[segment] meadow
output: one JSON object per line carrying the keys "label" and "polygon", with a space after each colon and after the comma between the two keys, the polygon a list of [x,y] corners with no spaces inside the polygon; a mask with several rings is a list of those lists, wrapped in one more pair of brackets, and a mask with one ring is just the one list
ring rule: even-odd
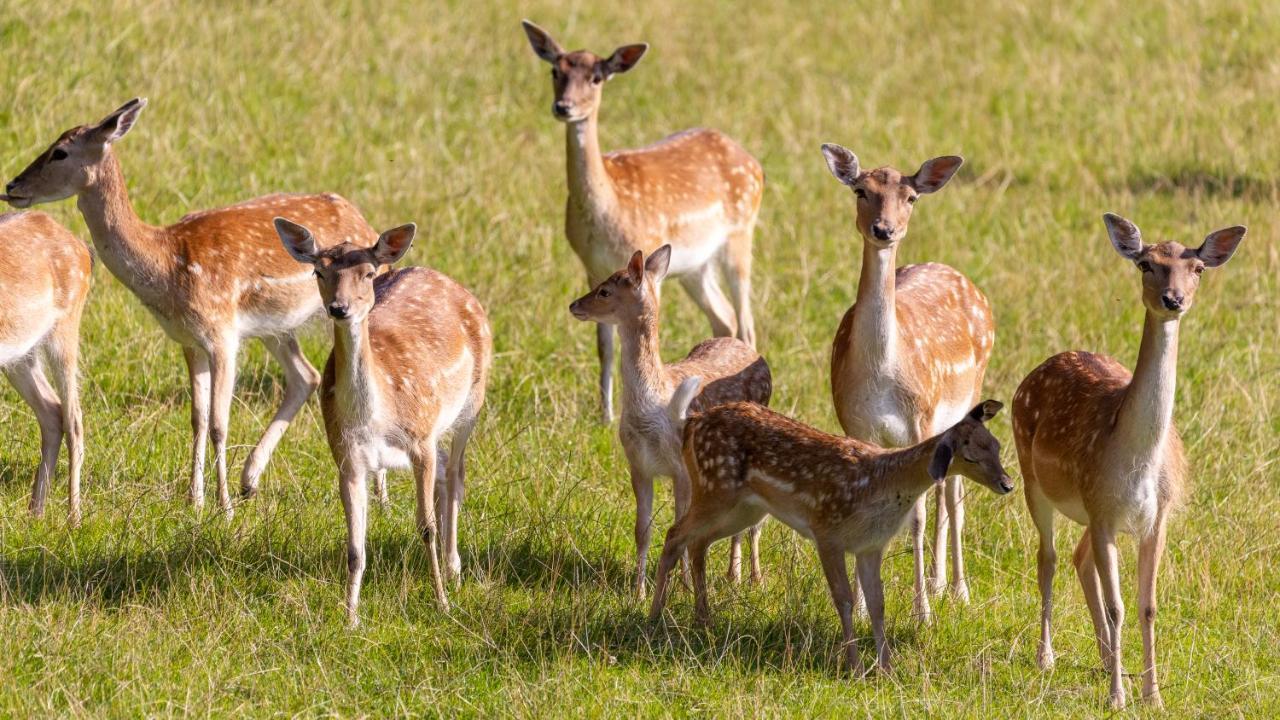
{"label": "meadow", "polygon": [[[919,203],[900,259],[945,261],[969,275],[993,300],[998,332],[986,395],[1008,401],[1021,378],[1051,353],[1076,348],[1109,353],[1131,368],[1142,328],[1138,273],[1111,250],[1100,216],[1110,210],[1134,220],[1148,237],[1196,245],[1212,229],[1244,223],[1250,232],[1232,264],[1209,274],[1183,327],[1176,415],[1192,463],[1190,503],[1172,523],[1161,580],[1158,631],[1164,697],[1170,717],[1266,717],[1280,712],[1277,533],[1280,510],[1280,183],[1279,5],[1261,0],[1201,0],[1164,4],[1096,0],[1060,6],[1011,0],[753,3],[656,1],[642,3],[83,0],[0,5],[0,175],[11,178],[66,128],[96,120],[135,95],[151,102],[118,151],[138,213],[153,224],[275,190],[341,192],[380,230],[414,220],[421,230],[408,262],[436,267],[471,288],[489,310],[497,345],[487,407],[472,443],[460,538],[465,577],[446,616],[433,603],[407,475],[391,475],[392,508],[373,511],[359,631],[344,627],[345,537],[334,469],[313,399],[287,433],[254,498],[230,519],[186,505],[190,401],[179,349],[100,263],[81,332],[87,445],[82,528],[65,526],[65,485],[54,485],[46,518],[34,522],[25,511],[39,440],[34,416],[5,383],[0,400],[0,716],[342,715],[679,716],[801,715],[1090,716],[1104,713],[1106,688],[1085,606],[1067,556],[1081,530],[1060,519],[1054,671],[1036,668],[1035,534],[1019,491],[1003,499],[968,485],[970,605],[939,600],[931,628],[910,619],[911,558],[903,541],[885,561],[887,617],[896,666],[892,676],[853,681],[838,666],[839,627],[812,547],[779,523],[765,526],[765,586],[713,584],[714,625],[696,629],[690,593],[676,592],[666,622],[651,626],[630,594],[633,500],[615,429],[596,422],[594,333],[566,310],[586,288],[581,267],[563,237],[564,128],[551,117],[548,68],[531,53],[518,21],[529,16],[567,46],[606,53],[622,43],[650,41],[648,56],[605,88],[600,137],[605,148],[636,147],[692,125],[720,128],[760,158],[768,177],[755,247],[755,310],[760,348],[774,368],[774,408],[835,432],[828,373],[831,338],[856,289],[860,252],[851,194],[828,174],[818,145],[846,144],[868,168],[888,163],[910,172],[933,155],[962,154],[967,162],[947,188]],[[282,375],[259,345],[246,346],[230,427],[233,477],[282,395]],[[674,360],[707,334],[706,321],[681,291],[664,292],[664,356]],[[1128,670],[1140,667],[1132,540],[1122,551]],[[303,345],[318,366],[331,345],[327,323],[318,320]],[[72,200],[41,207],[89,239]],[[660,485],[654,555],[672,515],[669,482]],[[1019,484],[1007,414],[993,425]],[[728,552],[713,546],[710,568],[721,575]],[[1153,714],[1136,702],[1124,715]]]}

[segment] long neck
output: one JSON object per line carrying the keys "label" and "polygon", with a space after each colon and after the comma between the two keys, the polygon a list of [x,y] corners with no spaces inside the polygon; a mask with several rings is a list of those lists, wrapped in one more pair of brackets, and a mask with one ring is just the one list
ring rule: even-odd
{"label": "long neck", "polygon": [[373,358],[370,347],[368,326],[367,319],[343,324],[334,323],[334,361],[336,396],[346,424],[365,425],[371,420],[377,400],[372,366]]}
{"label": "long neck", "polygon": [[77,202],[94,242],[108,269],[134,292],[155,287],[171,272],[177,261],[172,250],[165,246],[163,231],[143,222],[135,212],[129,198],[124,177],[118,161],[110,149],[106,148],[95,180],[78,194]]}
{"label": "long neck", "polygon": [[566,124],[566,136],[568,187],[570,198],[580,209],[592,209],[603,210],[612,207],[615,200],[614,190],[606,170],[599,145],[597,127],[597,111],[582,121]]}
{"label": "long neck", "polygon": [[1113,438],[1125,447],[1139,450],[1145,447],[1158,448],[1163,442],[1171,425],[1175,398],[1179,321],[1156,318],[1149,310],[1146,315],[1142,340],[1133,378],[1126,392],[1117,417]]}
{"label": "long neck", "polygon": [[896,247],[881,249],[864,240],[862,265],[853,320],[854,326],[852,355],[870,369],[891,369],[896,359],[898,332],[895,301],[896,287]]}
{"label": "long neck", "polygon": [[619,325],[622,349],[622,374],[624,398],[623,410],[645,410],[664,405],[668,401],[669,389],[665,367],[661,359],[659,343],[659,319],[657,302],[647,303],[638,315]]}
{"label": "long neck", "polygon": [[941,434],[913,446],[887,453],[880,458],[883,482],[881,486],[883,491],[901,494],[904,500],[912,503],[936,483],[928,471],[938,445],[942,438]]}

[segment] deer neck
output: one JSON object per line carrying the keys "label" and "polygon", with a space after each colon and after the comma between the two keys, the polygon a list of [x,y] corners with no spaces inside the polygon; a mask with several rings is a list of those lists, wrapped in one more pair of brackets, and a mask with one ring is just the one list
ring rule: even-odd
{"label": "deer neck", "polygon": [[567,167],[569,198],[577,211],[599,213],[611,210],[616,200],[612,182],[607,173],[599,145],[598,132],[598,109],[582,121],[566,124]]}
{"label": "deer neck", "polygon": [[881,249],[864,240],[862,263],[853,322],[851,357],[863,371],[860,375],[865,378],[877,380],[893,372],[897,365],[898,326],[896,312],[896,247]]}
{"label": "deer neck", "polygon": [[118,161],[111,150],[107,147],[96,179],[78,194],[77,205],[85,220],[96,248],[109,270],[135,293],[164,292],[165,281],[178,261],[172,249],[166,246],[163,230],[149,225],[138,217],[129,198],[124,177]]}
{"label": "deer neck", "polygon": [[929,474],[929,467],[939,444],[944,436],[938,435],[913,446],[888,453],[882,457],[881,476],[885,481],[881,486],[884,492],[899,493],[908,505],[914,505],[915,501],[938,482]]}
{"label": "deer neck", "polygon": [[1172,423],[1176,384],[1179,321],[1157,318],[1148,310],[1145,318],[1143,335],[1133,378],[1124,395],[1116,420],[1112,443],[1135,455],[1155,454],[1162,447]]}
{"label": "deer neck", "polygon": [[335,400],[342,413],[344,426],[369,427],[378,417],[379,395],[373,371],[373,354],[371,349],[367,317],[365,319],[344,324],[334,323],[334,344]]}
{"label": "deer neck", "polygon": [[623,413],[643,413],[656,409],[664,409],[670,393],[666,370],[661,358],[659,342],[659,317],[656,305],[646,305],[639,314],[619,325],[622,355]]}

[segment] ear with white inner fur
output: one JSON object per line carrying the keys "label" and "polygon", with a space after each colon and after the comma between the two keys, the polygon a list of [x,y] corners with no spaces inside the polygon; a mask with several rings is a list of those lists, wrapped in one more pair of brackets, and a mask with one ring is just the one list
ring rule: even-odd
{"label": "ear with white inner fur", "polygon": [[522,26],[535,53],[542,59],[550,63],[555,63],[564,52],[561,48],[547,32],[527,19],[522,21]]}
{"label": "ear with white inner fur", "polygon": [[302,263],[311,264],[315,262],[318,251],[317,246],[311,233],[306,227],[281,217],[276,217],[273,222],[277,233],[281,239],[285,248],[294,259]]}
{"label": "ear with white inner fur", "polygon": [[636,250],[628,263],[627,270],[627,274],[633,285],[639,286],[643,282],[645,271],[645,264],[642,251]]}
{"label": "ear with white inner fur", "polygon": [[911,179],[913,187],[920,193],[926,194],[938,191],[952,178],[964,162],[961,156],[941,156],[927,161],[923,164]]}
{"label": "ear with white inner fur", "polygon": [[830,171],[839,181],[846,185],[853,185],[856,181],[860,174],[859,162],[855,154],[844,147],[833,143],[827,143],[820,146]]}
{"label": "ear with white inner fur", "polygon": [[1112,213],[1106,213],[1103,218],[1111,241],[1117,252],[1124,257],[1135,261],[1145,248],[1140,231],[1135,224],[1124,218]]}
{"label": "ear with white inner fur", "polygon": [[1243,226],[1235,226],[1218,230],[1207,236],[1201,247],[1195,251],[1197,256],[1204,262],[1206,267],[1216,268],[1224,264],[1230,259],[1245,236],[1247,229]]}
{"label": "ear with white inner fur", "polygon": [[683,430],[683,424],[687,417],[690,404],[700,389],[702,381],[700,376],[691,376],[682,381],[674,393],[668,405],[668,416],[673,425],[678,429]]}
{"label": "ear with white inner fur", "polygon": [[96,140],[104,144],[110,144],[123,137],[132,127],[147,104],[146,98],[134,98],[110,114],[91,130],[91,136]]}
{"label": "ear with white inner fur", "polygon": [[969,418],[977,421],[983,423],[990,421],[1003,407],[1003,403],[995,400],[986,400],[972,409],[969,414]]}
{"label": "ear with white inner fur", "polygon": [[602,69],[606,78],[615,74],[626,72],[636,65],[646,52],[649,46],[645,43],[640,43],[618,47],[613,54],[602,63]]}
{"label": "ear with white inner fur", "polygon": [[665,244],[650,255],[645,263],[645,272],[652,277],[654,281],[659,283],[664,279],[668,272],[672,249],[670,244]]}
{"label": "ear with white inner fur", "polygon": [[411,246],[416,234],[416,226],[413,222],[386,231],[381,234],[372,250],[373,254],[380,265],[390,265],[401,259]]}
{"label": "ear with white inner fur", "polygon": [[928,469],[929,474],[932,479],[936,481],[941,481],[947,476],[947,472],[952,460],[954,451],[952,446],[950,440],[944,439],[938,443]]}

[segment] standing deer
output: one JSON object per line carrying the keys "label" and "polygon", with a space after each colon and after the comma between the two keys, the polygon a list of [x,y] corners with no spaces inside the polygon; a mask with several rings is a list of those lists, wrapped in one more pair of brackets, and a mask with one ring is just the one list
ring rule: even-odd
{"label": "standing deer", "polygon": [[337,195],[270,195],[227,207],[187,215],[171,226],[159,227],[144,223],[133,210],[113,144],[130,131],[147,102],[139,97],[128,102],[97,124],[68,129],[6,187],[9,203],[20,208],[74,196],[105,266],[148,308],[169,337],[181,345],[189,373],[192,398],[192,457],[189,499],[198,508],[203,507],[206,436],[213,440],[220,506],[229,515],[232,511],[227,483],[226,444],[239,345],[244,338],[258,338],[285,371],[286,383],[283,401],[246,462],[241,477],[241,491],[247,497],[256,493],[259,479],[286,428],[319,383],[319,375],[303,354],[294,334],[321,306],[307,273],[300,272],[271,231],[271,219],[281,213],[304,219],[333,241],[373,239],[376,235],[353,205]]}
{"label": "standing deer", "polygon": [[1074,564],[1089,607],[1103,664],[1110,674],[1110,702],[1117,707],[1125,704],[1120,645],[1124,611],[1119,579],[1116,533],[1132,533],[1138,537],[1138,600],[1143,649],[1143,697],[1156,705],[1162,705],[1155,668],[1156,579],[1165,541],[1168,516],[1182,501],[1187,468],[1183,445],[1173,422],[1177,360],[1179,320],[1191,307],[1202,271],[1227,263],[1247,231],[1241,225],[1212,232],[1196,250],[1171,241],[1145,245],[1135,224],[1109,213],[1103,217],[1114,248],[1141,271],[1145,323],[1134,374],[1110,357],[1082,351],[1061,353],[1048,359],[1025,378],[1014,395],[1013,426],[1028,507],[1039,535],[1037,575],[1042,604],[1038,665],[1047,669],[1055,662],[1051,642],[1052,586],[1056,560],[1053,531],[1055,510],[1087,527],[1074,553]]}
{"label": "standing deer", "polygon": [[[961,273],[937,262],[896,268],[897,249],[905,235],[916,199],[941,189],[964,162],[959,156],[942,156],[925,162],[914,175],[907,176],[888,166],[863,172],[854,153],[836,144],[821,146],[831,173],[856,194],[857,227],[863,238],[862,268],[855,303],[844,315],[833,342],[831,380],[834,403],[839,421],[847,436],[884,446],[901,447],[915,444],[957,423],[978,400],[994,341],[994,324],[990,304],[981,291]],[[964,514],[960,479],[954,476],[937,488],[937,523],[928,591],[939,593],[945,583],[948,530],[951,549],[951,587],[958,600],[969,600],[961,543]],[[927,507],[922,495],[912,517],[911,531],[915,564],[914,614],[924,623],[931,619],[925,576],[924,537]]]}
{"label": "standing deer", "polygon": [[455,579],[462,569],[457,550],[457,525],[465,478],[465,448],[483,404],[492,357],[492,340],[487,317],[479,302],[463,287],[437,271],[415,266],[377,275],[378,269],[402,259],[413,241],[417,228],[411,224],[385,231],[371,248],[346,242],[322,250],[306,227],[278,217],[274,224],[286,250],[298,261],[313,267],[323,304],[333,321],[334,347],[326,364],[321,389],[321,405],[329,444],[339,471],[341,493],[348,529],[348,623],[358,625],[358,603],[364,569],[368,498],[367,475],[389,469],[411,467],[416,481],[416,522],[428,553],[436,599],[443,609],[449,609],[437,551],[436,471],[437,451],[442,441],[451,436],[440,530],[446,573]]}
{"label": "standing deer", "polygon": [[689,418],[683,430],[683,455],[693,490],[691,508],[669,531],[660,558],[650,619],[656,622],[665,604],[668,576],[676,560],[689,548],[698,620],[705,625],[710,619],[705,577],[706,548],[714,541],[754,525],[768,513],[815,542],[832,598],[841,619],[845,660],[858,676],[865,673],[854,644],[852,617],[855,601],[847,574],[845,554],[855,554],[858,579],[866,596],[881,671],[890,670],[890,655],[884,632],[883,593],[880,570],[883,553],[920,497],[950,474],[966,476],[1002,495],[1014,489],[999,459],[1000,445],[984,426],[1002,406],[990,399],[976,407],[952,427],[930,439],[904,449],[888,450],[850,438],[826,434],[758,405],[741,402],[718,406]]}
{"label": "standing deer", "polygon": [[[671,272],[710,321],[714,336],[735,336],[754,348],[755,334],[750,302],[752,238],[763,191],[764,173],[757,160],[733,140],[713,129],[697,129],[680,132],[645,148],[602,154],[596,132],[603,82],[632,68],[647,51],[648,44],[625,45],[605,59],[585,50],[565,52],[545,31],[527,20],[522,24],[536,55],[552,65],[553,116],[566,124],[568,191],[565,232],[572,247],[586,269],[589,286],[599,285],[638,250],[650,255],[662,244],[672,245]],[[615,337],[610,326],[597,325],[597,347],[600,364],[599,388],[603,422],[613,419],[612,388]],[[716,270],[723,272],[733,300],[732,307],[720,288]]]}
{"label": "standing deer", "polygon": [[[636,251],[627,266],[572,303],[569,310],[579,320],[596,322],[603,327],[617,327],[622,341],[622,371],[623,399],[619,434],[628,461],[636,504],[635,539],[637,551],[635,590],[641,600],[646,593],[646,563],[652,528],[652,510],[655,475],[672,477],[676,517],[680,517],[689,505],[689,481],[681,457],[681,438],[679,429],[666,412],[678,385],[695,375],[707,383],[703,390],[690,396],[696,410],[741,399],[767,405],[772,391],[770,370],[765,360],[745,342],[731,338],[716,338],[698,343],[683,360],[669,365],[662,362],[659,345],[659,286],[668,271],[672,255],[670,244],[661,246],[646,261],[641,251]],[[759,545],[760,525],[750,530],[752,580],[760,582]],[[741,573],[741,538],[735,535],[730,554],[729,580],[736,581]]]}
{"label": "standing deer", "polygon": [[[84,454],[83,429],[77,377],[80,321],[90,286],[92,261],[90,250],[52,217],[40,212],[0,213],[0,307],[0,366],[15,389],[36,414],[41,436],[41,459],[35,474],[29,509],[33,516],[42,516],[51,481],[55,473],[60,445],[65,437],[68,456],[69,525],[76,526],[80,519],[80,477]],[[47,380],[44,363],[50,364],[56,393]]]}

